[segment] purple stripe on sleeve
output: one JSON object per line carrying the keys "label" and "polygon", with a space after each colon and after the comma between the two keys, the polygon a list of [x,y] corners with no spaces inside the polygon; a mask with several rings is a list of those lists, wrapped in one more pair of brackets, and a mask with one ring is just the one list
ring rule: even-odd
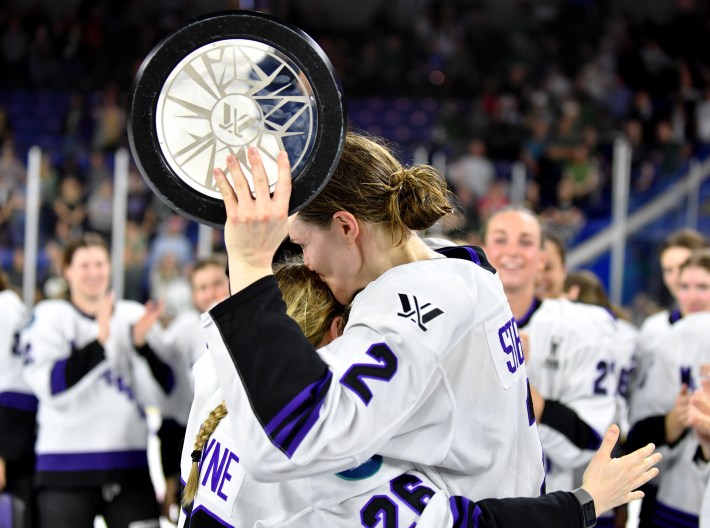
{"label": "purple stripe on sleeve", "polygon": [[477,504],[465,497],[459,496],[453,496],[448,500],[453,517],[453,528],[478,528],[481,511]]}
{"label": "purple stripe on sleeve", "polygon": [[41,471],[84,471],[141,468],[148,465],[146,450],[103,452],[80,453],[42,454],[37,455],[36,470]]}
{"label": "purple stripe on sleeve", "polygon": [[66,378],[65,374],[67,362],[67,359],[57,361],[54,365],[51,372],[51,384],[50,386],[52,395],[55,395],[66,390]]}
{"label": "purple stripe on sleeve", "polygon": [[38,405],[38,399],[32,394],[21,393],[8,391],[0,393],[0,406],[8,407],[27,412],[36,412]]}
{"label": "purple stripe on sleeve", "polygon": [[309,385],[284,407],[267,425],[265,429],[274,444],[283,450],[290,458],[313,426],[319,415],[325,393],[332,379],[332,373],[328,371],[327,375],[322,379]]}

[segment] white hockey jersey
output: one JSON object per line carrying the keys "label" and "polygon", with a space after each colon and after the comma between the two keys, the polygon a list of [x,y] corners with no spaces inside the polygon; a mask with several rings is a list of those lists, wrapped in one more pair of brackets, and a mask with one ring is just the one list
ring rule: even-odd
{"label": "white hockey jersey", "polygon": [[678,309],[674,309],[673,311],[663,310],[646,318],[640,327],[637,338],[636,351],[636,365],[634,374],[632,378],[631,391],[631,397],[633,397],[633,392],[639,388],[643,383],[651,367],[656,354],[659,350],[658,346],[661,339],[665,332],[674,324],[681,319],[681,315]]}
{"label": "white hockey jersey", "polygon": [[[451,528],[455,526],[504,527],[517,526],[522,515],[526,515],[526,526],[541,528],[580,526],[579,507],[574,498],[562,495],[532,499],[484,500],[477,503],[464,497],[451,497],[425,475],[410,464],[376,455],[362,466],[337,474],[326,474],[288,481],[267,483],[258,481],[246,473],[239,460],[239,455],[228,414],[220,423],[204,447],[195,502],[189,512],[181,511],[178,528],[251,527],[311,528],[316,527],[348,528],[354,526],[416,526],[420,528]],[[195,365],[196,393],[182,455],[183,484],[192,466],[191,453],[195,437],[204,419],[222,400],[223,395],[216,382],[216,374],[210,358],[205,356]]]}
{"label": "white hockey jersey", "polygon": [[[142,406],[157,401],[159,391],[170,391],[172,373],[147,350],[142,356],[132,346],[131,326],[144,312],[144,306],[131,301],[116,301],[110,325],[109,336],[103,348],[97,340],[98,330],[96,321],[68,302],[60,300],[47,300],[39,303],[34,309],[29,323],[21,332],[19,347],[25,360],[24,377],[39,400],[38,421],[39,428],[36,446],[38,479],[40,483],[62,485],[73,484],[90,485],[122,481],[139,472],[142,478],[147,467],[146,449],[148,433]],[[151,335],[158,329],[152,329],[148,336],[148,343],[160,342]]]}
{"label": "white hockey jersey", "polygon": [[[376,454],[407,460],[430,468],[430,477],[451,493],[477,497],[534,496],[540,493],[544,478],[541,446],[528,395],[527,375],[516,325],[497,275],[460,258],[443,258],[398,266],[388,271],[355,297],[345,334],[317,353],[287,315],[274,277],[264,278],[215,307],[202,321],[232,422],[233,432],[247,471],[262,480],[282,480],[341,471],[363,464]],[[470,261],[485,258],[470,247],[450,249]]]}
{"label": "white hockey jersey", "polygon": [[7,460],[17,460],[32,455],[37,400],[22,376],[22,367],[23,359],[19,354],[19,349],[16,345],[17,336],[26,319],[27,313],[26,307],[14,291],[6,289],[0,292],[0,357],[0,431],[5,432],[0,435],[0,458]]}
{"label": "white hockey jersey", "polygon": [[616,415],[616,396],[618,384],[611,347],[616,332],[614,319],[602,308],[561,299],[548,299],[534,302],[529,312],[518,324],[529,335],[530,357],[527,365],[530,382],[547,402],[539,426],[542,443],[548,467],[547,476],[548,491],[571,490],[581,483],[574,482],[574,470],[585,466],[599,446],[605,432]]}
{"label": "white hockey jersey", "polygon": [[[698,313],[685,316],[667,331],[658,342],[658,348],[665,353],[657,353],[646,380],[632,401],[631,418],[634,424],[655,416],[664,416],[671,410],[684,382],[691,391],[698,387],[700,378],[700,365],[710,364],[710,343],[707,338],[710,325],[710,313]],[[654,519],[660,522],[682,526],[697,525],[703,495],[709,475],[707,464],[699,464],[693,461],[699,445],[692,431],[688,429],[683,437],[675,445],[669,446],[664,451],[663,471],[658,480],[658,491]]]}

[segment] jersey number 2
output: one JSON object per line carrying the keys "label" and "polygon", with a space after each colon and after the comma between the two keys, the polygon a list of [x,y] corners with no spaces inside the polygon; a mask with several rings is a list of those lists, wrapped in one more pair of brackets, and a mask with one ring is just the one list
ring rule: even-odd
{"label": "jersey number 2", "polygon": [[364,380],[365,378],[388,381],[393,377],[397,370],[397,366],[398,362],[396,357],[389,347],[384,343],[378,343],[373,345],[368,349],[367,354],[374,359],[378,360],[379,364],[356,364],[350,367],[346,373],[341,378],[340,382],[352,390],[368,405],[372,398],[372,393]]}

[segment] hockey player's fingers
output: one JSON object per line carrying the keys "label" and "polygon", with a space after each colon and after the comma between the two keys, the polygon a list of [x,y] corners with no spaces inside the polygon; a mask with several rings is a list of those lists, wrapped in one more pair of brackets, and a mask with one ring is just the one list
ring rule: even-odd
{"label": "hockey player's fingers", "polygon": [[[709,394],[710,394],[710,379],[704,378],[701,380],[702,388],[702,392]],[[710,367],[710,365],[705,365],[709,367]]]}
{"label": "hockey player's fingers", "polygon": [[706,411],[698,409],[692,404],[688,414],[687,424],[703,434],[710,434],[710,417]]}
{"label": "hockey player's fingers", "polygon": [[220,168],[214,168],[213,173],[216,184],[222,196],[223,202],[224,202],[228,218],[236,213],[238,209],[237,196],[233,187],[226,175]]}
{"label": "hockey player's fingers", "polygon": [[[246,178],[241,168],[240,162],[238,160],[233,154],[227,155],[227,166],[232,179],[234,193],[240,209],[248,208],[254,201]],[[220,190],[223,188],[220,185]]]}
{"label": "hockey player's fingers", "polygon": [[701,413],[710,414],[710,394],[703,391],[700,391],[693,394],[690,399],[690,404],[692,408]]}
{"label": "hockey player's fingers", "polygon": [[643,492],[638,490],[637,490],[628,494],[628,500],[625,502],[627,503],[631,502],[635,500],[639,500],[643,498],[645,496]]}
{"label": "hockey player's fingers", "polygon": [[[647,462],[650,457],[654,456],[655,444],[650,443],[645,446],[638,449],[620,458],[619,460],[623,461],[626,468],[641,467]],[[652,461],[656,459],[653,457]],[[651,467],[652,464],[647,467]]]}
{"label": "hockey player's fingers", "polygon": [[288,206],[292,188],[292,180],[290,162],[286,151],[280,151],[277,157],[278,175],[278,179],[274,191],[273,200],[275,204],[279,209],[288,211]]}
{"label": "hockey player's fingers", "polygon": [[635,479],[632,486],[632,490],[636,490],[654,478],[659,474],[659,469],[656,467],[651,467]]}
{"label": "hockey player's fingers", "polygon": [[611,458],[611,454],[619,438],[620,432],[619,428],[616,424],[612,424],[607,430],[600,447],[594,455],[595,458],[609,459]]}
{"label": "hockey player's fingers", "polygon": [[247,152],[251,170],[255,197],[257,204],[263,206],[268,206],[270,199],[269,180],[258,149],[250,147]]}
{"label": "hockey player's fingers", "polygon": [[686,396],[688,393],[688,388],[687,384],[683,383],[681,388],[680,395],[682,396]]}

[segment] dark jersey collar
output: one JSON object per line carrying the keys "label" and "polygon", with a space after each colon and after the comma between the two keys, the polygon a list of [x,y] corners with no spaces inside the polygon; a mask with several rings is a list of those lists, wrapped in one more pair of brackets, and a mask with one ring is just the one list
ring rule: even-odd
{"label": "dark jersey collar", "polygon": [[456,258],[470,261],[495,274],[496,272],[495,268],[490,264],[483,250],[477,246],[452,246],[448,247],[440,248],[435,251],[449,258]]}

